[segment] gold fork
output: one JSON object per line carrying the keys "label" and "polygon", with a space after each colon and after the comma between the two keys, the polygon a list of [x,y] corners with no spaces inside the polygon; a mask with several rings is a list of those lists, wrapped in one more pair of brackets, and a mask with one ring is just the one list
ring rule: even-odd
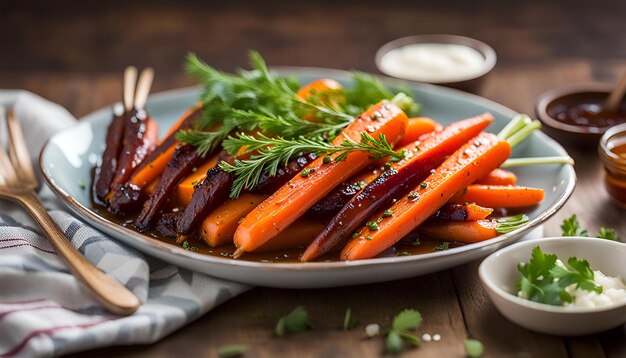
{"label": "gold fork", "polygon": [[0,143],[0,197],[14,201],[23,206],[32,216],[43,230],[58,255],[63,258],[72,273],[88,288],[98,301],[113,313],[121,315],[130,315],[138,309],[140,302],[136,296],[124,286],[101,271],[89,262],[66,238],[64,234],[50,217],[40,201],[35,191],[38,184],[26,145],[21,128],[12,111],[7,109],[6,114],[9,142],[9,155]]}

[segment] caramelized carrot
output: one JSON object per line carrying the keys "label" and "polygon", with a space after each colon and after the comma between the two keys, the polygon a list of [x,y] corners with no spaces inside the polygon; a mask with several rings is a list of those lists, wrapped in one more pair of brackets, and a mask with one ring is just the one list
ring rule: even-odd
{"label": "caramelized carrot", "polygon": [[315,92],[329,92],[333,90],[339,90],[343,87],[338,82],[332,79],[319,79],[314,81],[303,86],[297,91],[296,96],[300,98],[305,100],[309,98]]}
{"label": "caramelized carrot", "polygon": [[263,252],[281,250],[290,248],[305,247],[322,231],[326,224],[326,223],[322,221],[300,218],[281,232],[273,239],[254,250],[254,252]]}
{"label": "caramelized carrot", "polygon": [[418,234],[433,238],[448,241],[455,241],[467,243],[473,243],[491,239],[499,235],[496,229],[497,223],[495,220],[479,220],[477,221],[451,221],[444,224],[437,224],[421,225],[418,229]]}
{"label": "caramelized carrot", "polygon": [[[236,257],[247,251],[253,251],[274,237],[295,221],[317,202],[343,181],[370,164],[369,154],[365,152],[357,151],[349,154],[344,160],[324,163],[322,157],[318,158],[305,168],[310,174],[306,176],[297,175],[287,184],[282,187],[245,217],[235,233],[234,241],[237,247]],[[367,132],[376,137],[380,134],[384,134],[391,145],[395,144],[403,135],[407,121],[406,114],[396,106],[387,101],[383,101],[372,106],[343,130],[341,134],[333,140],[333,144],[338,146],[346,137],[354,141],[360,141],[360,137],[363,132]]]}
{"label": "caramelized carrot", "polygon": [[117,187],[123,185],[130,177],[140,164],[154,149],[157,141],[158,133],[158,127],[155,121],[151,120],[146,111],[134,109],[127,117],[123,135],[123,144],[118,159],[116,173],[112,181],[112,191],[115,191]]}
{"label": "caramelized carrot", "polygon": [[404,196],[389,208],[386,216],[382,211],[371,218],[372,222],[357,233],[355,238],[346,245],[341,252],[340,259],[345,260],[354,260],[372,258],[393,245],[422,223],[449,200],[455,193],[462,190],[477,179],[483,177],[503,163],[511,153],[511,147],[509,143],[492,134],[484,133],[464,145],[449,157],[430,175],[421,183],[414,188],[412,192]]}
{"label": "caramelized carrot", "polygon": [[412,143],[420,139],[421,136],[428,133],[441,130],[443,127],[437,122],[430,118],[424,117],[418,117],[416,118],[410,118],[408,121],[406,132],[402,139],[397,143],[396,147],[403,147]]}
{"label": "caramelized carrot", "polygon": [[528,223],[529,219],[526,215],[515,215],[515,216],[493,219],[484,219],[473,221],[460,221],[438,222],[440,223],[431,222],[421,225],[418,229],[418,233],[427,237],[442,240],[470,243],[478,242],[494,238],[500,234],[510,233],[524,226]]}
{"label": "caramelized carrot", "polygon": [[202,238],[209,246],[214,247],[233,242],[233,237],[240,220],[242,219],[264,200],[269,196],[262,194],[256,194],[244,192],[238,198],[228,200],[211,212],[202,223],[200,233]]}
{"label": "caramelized carrot", "polygon": [[516,175],[512,172],[501,168],[497,168],[489,173],[487,176],[476,181],[475,184],[492,185],[517,185],[517,179]]}
{"label": "caramelized carrot", "polygon": [[543,189],[537,188],[518,186],[475,185],[470,185],[464,190],[456,194],[450,201],[452,203],[475,203],[482,206],[497,208],[509,208],[526,207],[538,204],[544,199],[544,193]]}
{"label": "caramelized carrot", "polygon": [[178,143],[175,137],[176,131],[189,128],[193,122],[201,116],[202,112],[200,107],[194,107],[186,112],[168,132],[157,148],[141,163],[130,179],[130,182],[139,187],[143,188],[151,182],[157,179],[164,171],[168,163],[171,159]]}
{"label": "caramelized carrot", "polygon": [[308,261],[320,255],[337,246],[343,246],[354,232],[365,223],[367,219],[391,200],[403,196],[414,186],[430,174],[428,173],[442,162],[446,156],[452,154],[469,140],[479,134],[494,118],[488,114],[484,114],[479,116],[463,120],[452,124],[441,131],[429,136],[424,140],[412,143],[402,148],[412,156],[392,165],[390,169],[384,172],[349,201],[330,222],[328,226],[313,242],[302,255],[301,261]]}
{"label": "caramelized carrot", "polygon": [[337,214],[361,189],[368,185],[380,175],[381,171],[377,165],[374,169],[370,167],[353,176],[348,180],[342,183],[334,189],[322,199],[309,209],[307,215],[318,218],[331,218]]}
{"label": "caramelized carrot", "polygon": [[[328,96],[325,98],[319,98],[326,104],[331,106],[339,102],[343,101],[343,96],[339,91],[342,87],[337,81],[330,79],[318,79],[301,87],[297,92],[296,96],[303,100],[306,100],[316,93],[324,92]],[[303,119],[308,121],[315,122],[319,121],[315,116],[313,112],[304,115]]]}
{"label": "caramelized carrot", "polygon": [[484,219],[492,213],[494,209],[484,207],[474,204],[446,204],[440,208],[437,212],[430,217],[429,221],[435,222],[444,221],[472,221]]}
{"label": "caramelized carrot", "polygon": [[178,184],[177,189],[177,197],[181,204],[187,205],[191,200],[194,191],[197,184],[201,183],[206,177],[207,172],[212,168],[216,166],[220,157],[220,154],[216,154],[212,156],[201,165],[193,170],[192,173],[185,178]]}

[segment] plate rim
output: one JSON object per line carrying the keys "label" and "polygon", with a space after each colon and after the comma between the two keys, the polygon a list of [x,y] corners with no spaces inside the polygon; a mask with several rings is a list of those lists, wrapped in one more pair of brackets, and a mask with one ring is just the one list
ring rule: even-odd
{"label": "plate rim", "polygon": [[[573,193],[577,180],[576,172],[571,165],[566,168],[572,179],[566,185],[563,192],[552,206],[530,221],[526,226],[493,239],[432,253],[416,255],[386,257],[347,261],[278,263],[274,262],[261,262],[232,259],[192,252],[181,247],[160,241],[120,225],[98,215],[90,209],[76,200],[55,182],[44,166],[44,156],[52,141],[57,137],[83,123],[87,123],[102,112],[110,111],[119,101],[114,104],[100,108],[79,118],[76,125],[62,130],[47,139],[39,154],[38,163],[45,181],[52,191],[76,214],[93,226],[92,221],[138,242],[137,246],[131,245],[115,237],[110,238],[137,249],[145,244],[154,249],[205,264],[215,264],[278,271],[322,271],[340,269],[351,269],[364,268],[382,265],[395,265],[455,256],[465,253],[503,244],[511,244],[520,239],[519,234],[523,231],[529,232],[554,215],[565,203]],[[519,113],[512,109],[489,99],[470,93],[437,85],[403,80],[375,74],[371,74],[388,85],[400,87],[404,86],[417,87],[425,91],[432,90],[442,93],[465,97],[497,110],[506,115],[512,117]],[[315,67],[279,66],[270,68],[279,73],[291,74],[314,73],[331,73],[332,78],[349,78],[351,72],[345,70]],[[197,85],[163,91],[150,95],[148,103],[201,88]],[[567,154],[565,147],[541,131],[532,134]]]}

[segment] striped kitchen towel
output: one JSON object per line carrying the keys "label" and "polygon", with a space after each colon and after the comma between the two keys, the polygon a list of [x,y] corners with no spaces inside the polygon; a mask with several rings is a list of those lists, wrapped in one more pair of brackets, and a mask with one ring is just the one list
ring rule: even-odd
{"label": "striped kitchen towel", "polygon": [[[40,195],[52,217],[75,247],[93,263],[133,291],[143,303],[133,316],[123,317],[112,315],[100,306],[68,271],[37,227],[18,206],[0,200],[0,357],[46,357],[111,345],[122,345],[154,342],[204,314],[212,308],[246,290],[249,286],[226,281],[176,267],[125,246],[99,232],[67,213],[48,188],[43,187]],[[12,105],[21,123],[32,154],[38,153],[46,139],[55,131],[73,124],[75,119],[63,108],[25,91],[0,91],[0,105]]]}

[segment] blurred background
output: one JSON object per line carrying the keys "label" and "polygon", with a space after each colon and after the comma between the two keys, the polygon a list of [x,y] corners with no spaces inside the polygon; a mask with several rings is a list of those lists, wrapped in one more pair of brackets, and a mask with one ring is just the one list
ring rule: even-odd
{"label": "blurred background", "polygon": [[[613,81],[626,55],[626,1],[465,1],[285,1],[107,1],[93,2],[49,1],[1,1],[0,6],[0,87],[29,89],[66,106],[76,115],[80,116],[119,99],[121,73],[126,65],[153,66],[156,72],[155,92],[192,84],[181,69],[186,52],[193,51],[215,67],[227,70],[246,65],[247,49],[258,49],[271,65],[292,65],[327,67],[375,72],[374,53],[385,42],[402,36],[425,33],[448,33],[473,37],[492,45],[498,53],[497,76],[491,76],[482,94],[521,111],[532,112],[532,103],[538,94],[558,84],[590,79]],[[509,98],[496,95],[511,86],[519,75],[532,76],[540,66],[543,72],[536,85]]]}

